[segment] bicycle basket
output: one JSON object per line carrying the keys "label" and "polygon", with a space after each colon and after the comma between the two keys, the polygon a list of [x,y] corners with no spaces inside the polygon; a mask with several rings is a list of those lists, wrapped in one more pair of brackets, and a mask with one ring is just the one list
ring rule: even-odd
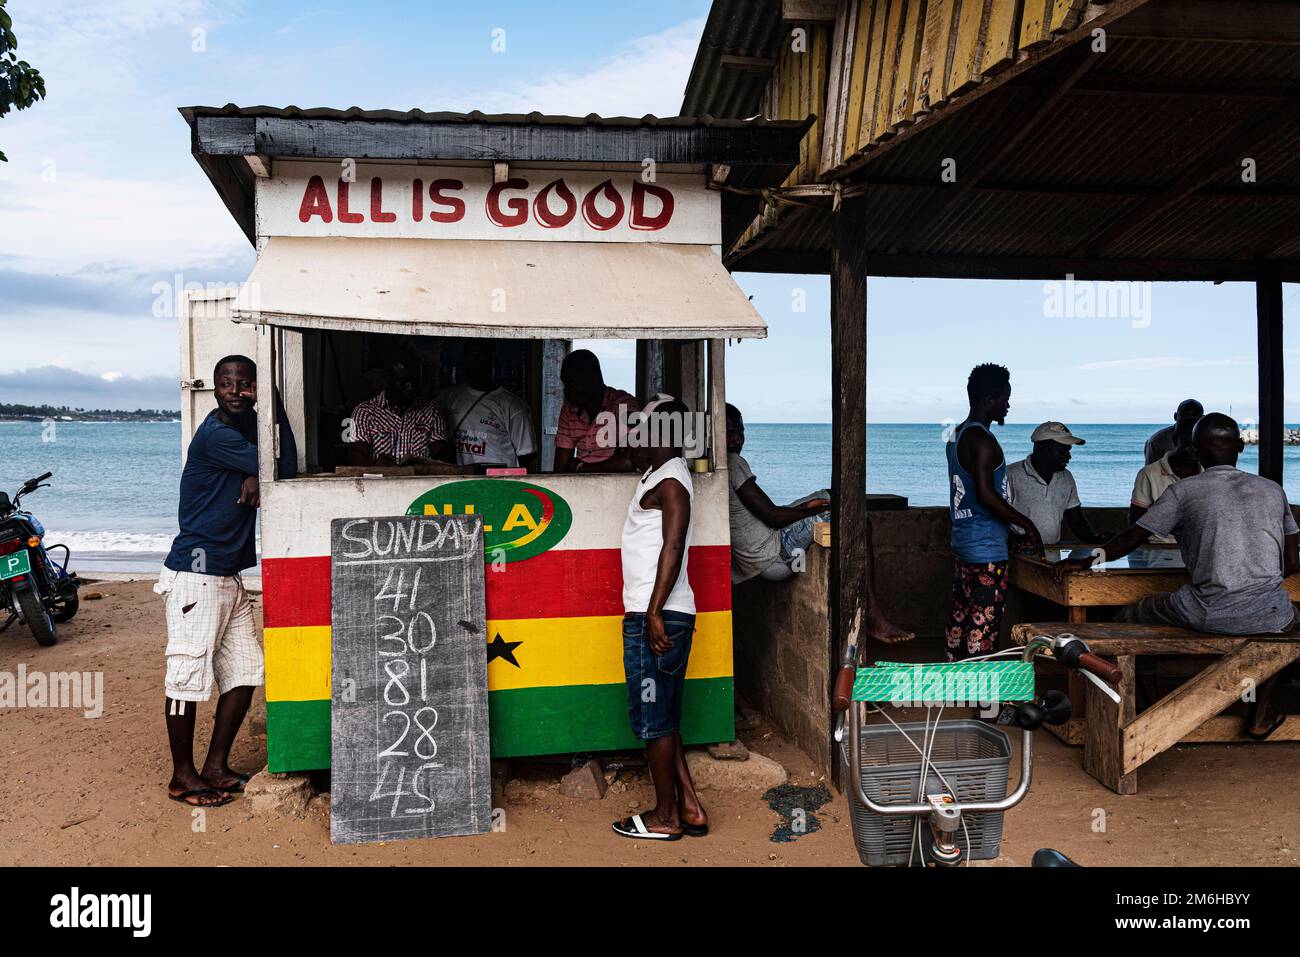
{"label": "bicycle basket", "polygon": [[[932,726],[931,760],[961,802],[1001,800],[1007,793],[1011,747],[1007,734],[978,720],[941,721]],[[917,801],[921,754],[890,724],[879,724],[862,727],[858,744],[861,750],[861,776],[864,792],[877,804],[905,804]],[[908,863],[915,817],[876,815],[849,797],[851,825],[860,860],[868,866],[896,866]],[[1003,812],[964,813],[965,831],[957,832],[957,843],[970,860],[989,860],[998,857],[1003,825]],[[923,794],[947,792],[934,769],[928,771]],[[922,721],[899,725],[921,747],[926,727]],[[840,749],[845,778],[850,780],[849,741],[845,739]],[[927,861],[930,843],[928,828],[922,821],[921,857]]]}

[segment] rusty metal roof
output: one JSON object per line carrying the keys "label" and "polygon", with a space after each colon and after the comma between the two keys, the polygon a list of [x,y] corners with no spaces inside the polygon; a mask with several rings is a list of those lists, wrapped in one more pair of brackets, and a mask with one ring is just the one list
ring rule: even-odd
{"label": "rusty metal roof", "polygon": [[808,124],[803,120],[770,120],[760,117],[740,119],[729,116],[717,117],[708,115],[659,117],[654,115],[605,117],[593,113],[582,116],[543,114],[539,112],[490,114],[479,111],[463,112],[442,111],[430,112],[418,109],[404,111],[363,109],[355,106],[344,109],[322,107],[302,108],[297,106],[273,107],[264,105],[244,107],[229,103],[221,107],[193,106],[178,108],[182,115],[191,125],[197,117],[218,117],[345,120],[453,124],[529,125],[537,126],[622,128],[643,127],[746,129],[769,127],[775,129],[803,129]]}
{"label": "rusty metal roof", "polygon": [[683,112],[728,117],[752,117],[758,113],[768,74],[755,70],[723,68],[722,61],[724,55],[748,57],[760,60],[775,59],[786,32],[783,28],[780,0],[715,0],[711,8],[690,74],[683,104]]}
{"label": "rusty metal roof", "polygon": [[[1011,78],[972,95],[960,108],[923,119],[865,150],[858,165],[837,177],[866,188],[868,265],[873,275],[1052,278],[1073,272],[1083,278],[1250,279],[1262,260],[1278,261],[1287,281],[1300,281],[1300,2],[1222,3],[1222,20],[1201,0],[1154,0],[1108,26],[1107,50],[1088,61],[1087,37],[1076,38]],[[725,256],[732,269],[783,272],[828,272],[831,212],[826,208],[783,206]],[[1035,111],[1056,86],[1065,91],[1049,110]],[[955,183],[940,177],[946,160],[955,163]]]}

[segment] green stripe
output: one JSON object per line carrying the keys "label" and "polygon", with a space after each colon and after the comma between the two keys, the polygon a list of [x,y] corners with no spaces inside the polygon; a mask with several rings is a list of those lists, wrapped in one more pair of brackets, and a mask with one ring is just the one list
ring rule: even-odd
{"label": "green stripe", "polygon": [[[492,757],[520,757],[532,755],[639,748],[641,742],[632,735],[628,719],[626,686],[620,683],[503,690],[489,693]],[[328,768],[330,763],[330,702],[324,701],[267,702],[269,771],[280,772]],[[682,736],[687,744],[724,742],[734,739],[733,677],[688,680],[684,691]]]}
{"label": "green stripe", "polygon": [[325,700],[267,702],[267,734],[268,770],[278,773],[328,768],[331,762],[330,745],[330,700]]}

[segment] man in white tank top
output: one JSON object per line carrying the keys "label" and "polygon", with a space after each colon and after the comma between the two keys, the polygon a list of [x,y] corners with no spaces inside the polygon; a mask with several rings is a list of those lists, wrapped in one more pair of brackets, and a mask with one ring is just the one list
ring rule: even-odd
{"label": "man in white tank top", "polygon": [[645,741],[647,763],[656,791],[656,807],[612,824],[619,835],[640,840],[679,840],[683,835],[704,836],[709,828],[687,766],[680,731],[682,699],[695,620],[695,601],[688,577],[688,551],[691,539],[693,482],[682,448],[689,412],[682,402],[661,395],[646,406],[642,425],[630,450],[634,464],[641,473],[628,508],[621,544],[625,616],[623,625],[624,663],[632,732]]}

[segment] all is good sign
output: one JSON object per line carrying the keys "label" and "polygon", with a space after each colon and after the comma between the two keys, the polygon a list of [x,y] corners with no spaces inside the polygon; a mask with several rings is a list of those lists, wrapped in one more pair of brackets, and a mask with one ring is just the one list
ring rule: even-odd
{"label": "all is good sign", "polygon": [[550,170],[511,166],[507,180],[495,184],[491,167],[466,167],[321,163],[279,163],[270,178],[257,181],[258,234],[266,236],[341,236],[407,238],[638,242],[664,242],[715,245],[721,242],[719,193],[706,189],[704,174],[660,174],[648,183],[640,173],[566,169]]}

